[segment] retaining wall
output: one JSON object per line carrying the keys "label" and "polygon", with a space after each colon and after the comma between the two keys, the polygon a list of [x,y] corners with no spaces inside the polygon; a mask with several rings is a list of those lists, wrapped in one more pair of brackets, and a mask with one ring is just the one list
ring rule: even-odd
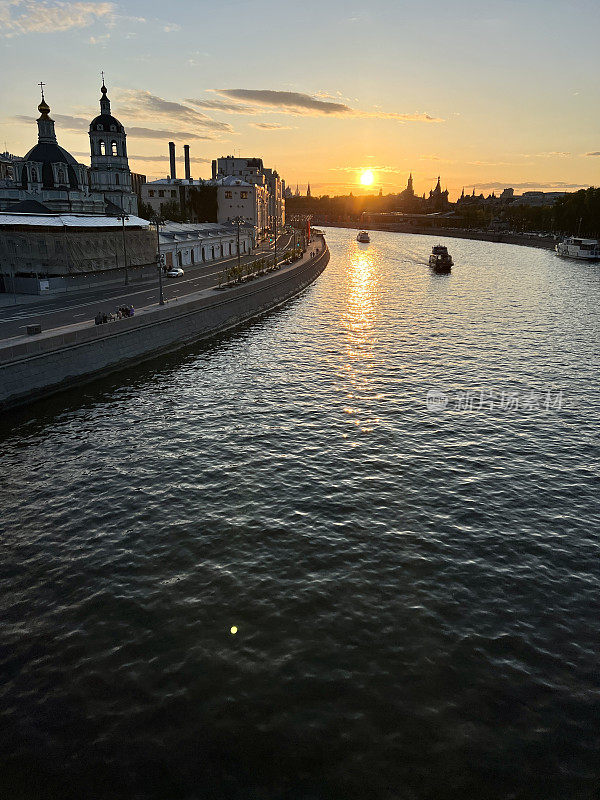
{"label": "retaining wall", "polygon": [[183,346],[239,325],[279,305],[300,292],[322,272],[329,260],[329,251],[322,239],[319,253],[312,259],[309,254],[300,261],[248,282],[225,290],[208,289],[171,302],[165,306],[142,309],[134,317],[98,326],[81,323],[45,332],[32,338],[21,337],[0,343],[0,407],[8,407],[26,403],[96,377]]}

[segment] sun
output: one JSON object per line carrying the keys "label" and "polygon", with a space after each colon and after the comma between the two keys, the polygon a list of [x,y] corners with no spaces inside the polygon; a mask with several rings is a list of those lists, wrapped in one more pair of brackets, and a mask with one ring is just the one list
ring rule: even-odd
{"label": "sun", "polygon": [[372,170],[368,169],[362,172],[360,176],[360,183],[364,186],[371,186],[374,182],[374,174]]}

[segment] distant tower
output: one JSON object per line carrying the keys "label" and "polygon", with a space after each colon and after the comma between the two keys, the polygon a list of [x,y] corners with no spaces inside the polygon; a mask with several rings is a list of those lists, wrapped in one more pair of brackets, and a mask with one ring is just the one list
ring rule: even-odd
{"label": "distant tower", "polygon": [[311,194],[310,183],[308,183],[307,188],[307,195],[306,195],[309,199],[311,196]]}
{"label": "distant tower", "polygon": [[132,181],[127,157],[125,129],[121,123],[111,115],[110,101],[107,96],[107,89],[103,81],[101,89],[100,109],[101,113],[91,122],[89,131],[91,154],[90,180],[92,191],[102,193],[107,200],[128,214],[137,214],[137,197],[132,191]]}
{"label": "distant tower", "polygon": [[379,197],[382,197],[382,188],[380,187],[379,193]]}
{"label": "distant tower", "polygon": [[408,194],[414,195],[413,181],[412,174],[411,172],[407,183],[407,188],[406,190]]}

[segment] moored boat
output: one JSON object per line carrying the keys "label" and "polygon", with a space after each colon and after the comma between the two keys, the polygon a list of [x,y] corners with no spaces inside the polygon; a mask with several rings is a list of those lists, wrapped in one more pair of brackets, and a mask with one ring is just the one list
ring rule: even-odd
{"label": "moored boat", "polygon": [[593,239],[585,239],[578,237],[572,236],[566,238],[555,247],[557,254],[562,257],[589,261],[600,260],[600,241]]}
{"label": "moored boat", "polygon": [[432,248],[432,252],[429,258],[429,264],[435,271],[450,271],[453,264],[452,256],[448,252],[447,247],[442,245],[437,245]]}
{"label": "moored boat", "polygon": [[367,231],[360,231],[356,237],[358,242],[365,243],[370,243],[370,237]]}

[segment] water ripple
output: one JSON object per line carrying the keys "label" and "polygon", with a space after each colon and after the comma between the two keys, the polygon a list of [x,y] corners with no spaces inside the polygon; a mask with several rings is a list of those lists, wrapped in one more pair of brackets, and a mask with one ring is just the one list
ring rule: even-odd
{"label": "water ripple", "polygon": [[[425,263],[432,237],[374,233],[369,248],[359,247],[348,230],[330,231],[332,258],[328,269],[308,291],[272,314],[236,332],[33,406],[0,422],[3,483],[0,658],[2,712],[0,790],[12,797],[324,800],[483,798],[595,798],[598,787],[600,691],[598,677],[599,439],[597,435],[600,274],[597,267],[560,261],[547,251],[453,239],[455,267],[450,276],[432,276]],[[453,398],[464,391],[564,392],[562,407],[505,410],[496,406],[427,410],[427,390],[440,389]]]}

